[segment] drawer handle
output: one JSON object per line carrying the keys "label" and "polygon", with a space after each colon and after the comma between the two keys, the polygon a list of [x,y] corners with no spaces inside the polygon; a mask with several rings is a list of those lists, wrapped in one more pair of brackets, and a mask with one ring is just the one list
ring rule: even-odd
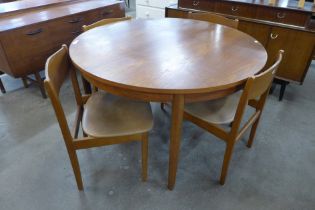
{"label": "drawer handle", "polygon": [[280,19],[286,18],[285,17],[285,13],[282,13],[282,15],[279,11],[277,14],[277,18]]}
{"label": "drawer handle", "polygon": [[82,21],[84,19],[81,17],[77,18],[76,18],[72,20],[71,20],[67,22],[72,24],[73,23],[77,23]]}
{"label": "drawer handle", "polygon": [[271,39],[276,39],[278,36],[278,34],[275,34],[271,33],[270,35]]}
{"label": "drawer handle", "polygon": [[76,30],[78,31],[72,31],[71,33],[75,35],[78,34],[82,33],[81,32],[81,30]]}
{"label": "drawer handle", "polygon": [[43,30],[44,29],[41,28],[37,29],[33,31],[27,32],[26,35],[32,36],[38,34],[42,32]]}
{"label": "drawer handle", "polygon": [[239,8],[236,6],[235,8],[233,5],[231,9],[233,12],[238,11]]}
{"label": "drawer handle", "polygon": [[200,2],[198,0],[194,0],[193,2],[193,6],[198,6]]}
{"label": "drawer handle", "polygon": [[113,10],[104,10],[106,11],[102,11],[101,15],[104,16],[105,16],[109,15],[113,13]]}

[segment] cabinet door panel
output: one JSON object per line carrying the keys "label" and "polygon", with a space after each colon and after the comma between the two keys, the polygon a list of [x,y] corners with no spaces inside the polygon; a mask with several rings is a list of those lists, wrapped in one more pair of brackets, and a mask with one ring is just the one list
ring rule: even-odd
{"label": "cabinet door panel", "polygon": [[278,77],[302,83],[309,66],[311,60],[315,42],[315,36],[311,33],[289,29],[282,28],[278,27],[273,27],[267,47],[268,55],[268,60],[267,65],[271,65],[275,60],[278,52],[281,48],[285,51],[282,63],[280,65],[277,74]]}
{"label": "cabinet door panel", "polygon": [[266,47],[268,42],[270,33],[271,31],[271,27],[267,25],[250,22],[244,21],[240,21],[238,29],[252,36],[264,46]]}

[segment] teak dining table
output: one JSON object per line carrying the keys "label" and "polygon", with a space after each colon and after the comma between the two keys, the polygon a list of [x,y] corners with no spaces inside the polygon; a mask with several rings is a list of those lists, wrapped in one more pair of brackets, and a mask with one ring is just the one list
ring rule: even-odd
{"label": "teak dining table", "polygon": [[220,98],[232,93],[240,89],[248,77],[252,76],[262,70],[267,60],[267,53],[263,46],[249,35],[231,28],[207,22],[186,19],[166,18],[165,19],[124,21],[95,28],[80,35],[71,43],[69,50],[70,56],[74,65],[91,84],[110,93],[130,98],[153,102],[167,102],[172,104],[169,161],[168,189],[172,190],[175,184],[180,146],[184,104],[189,103]]}

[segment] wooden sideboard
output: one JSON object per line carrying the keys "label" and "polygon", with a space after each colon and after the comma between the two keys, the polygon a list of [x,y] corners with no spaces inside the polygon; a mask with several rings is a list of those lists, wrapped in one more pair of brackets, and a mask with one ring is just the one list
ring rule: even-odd
{"label": "wooden sideboard", "polygon": [[16,78],[22,77],[23,78],[30,74],[35,74],[44,69],[46,59],[63,44],[69,44],[77,36],[81,33],[81,27],[85,24],[90,24],[96,21],[106,18],[121,17],[125,16],[125,10],[124,3],[120,1],[104,0],[45,0],[41,1],[37,0],[25,0],[4,4],[0,4],[0,71],[4,72]]}
{"label": "wooden sideboard", "polygon": [[310,64],[313,57],[315,41],[315,7],[309,2],[305,2],[305,9],[298,9],[297,6],[298,1],[279,0],[275,6],[268,5],[268,1],[230,0],[179,0],[179,4],[171,6],[166,8],[166,17],[187,18],[188,12],[201,12],[205,11],[220,14],[229,18],[240,19],[239,29],[255,38],[264,45],[268,53],[267,68],[276,58],[277,52],[281,49],[285,50],[284,58],[277,73],[277,78],[285,83],[292,82],[302,84]]}

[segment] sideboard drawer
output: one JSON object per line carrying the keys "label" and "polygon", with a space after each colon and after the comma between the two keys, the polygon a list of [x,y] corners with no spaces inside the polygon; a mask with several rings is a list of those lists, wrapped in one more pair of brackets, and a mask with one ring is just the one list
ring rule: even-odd
{"label": "sideboard drawer", "polygon": [[13,72],[15,77],[22,77],[26,75],[32,74],[39,71],[44,69],[47,58],[51,55],[58,49],[62,46],[57,47],[59,48],[53,49],[47,49],[39,54],[33,54],[29,56],[22,59],[18,59],[18,57],[11,59],[11,65],[14,66]]}
{"label": "sideboard drawer", "polygon": [[175,3],[178,1],[168,0],[137,0],[137,5],[149,6],[163,9],[173,3]]}
{"label": "sideboard drawer", "polygon": [[137,18],[151,19],[158,18],[164,18],[165,14],[165,11],[163,9],[150,7],[138,5],[136,7],[137,14]]}
{"label": "sideboard drawer", "polygon": [[13,30],[7,32],[1,36],[1,41],[4,49],[5,49],[7,56],[11,59],[21,60],[30,57],[35,56],[48,49],[52,49],[53,45],[52,38],[52,32],[47,24],[36,24],[34,25],[25,27]]}
{"label": "sideboard drawer", "polygon": [[87,18],[86,17],[84,13],[83,13],[81,14],[80,14],[69,16],[59,19],[48,22],[47,25],[50,28],[52,40],[55,46],[60,46],[63,44],[70,44],[71,41],[82,32],[82,27],[85,23]]}
{"label": "sideboard drawer", "polygon": [[215,7],[215,1],[201,0],[182,0],[180,1],[179,2],[179,7],[185,8],[189,8],[199,10],[210,11],[214,11]]}
{"label": "sideboard drawer", "polygon": [[260,19],[269,21],[273,21],[275,22],[288,24],[300,26],[305,26],[306,23],[309,17],[310,16],[306,13],[281,9],[277,9],[260,7],[257,10],[256,15],[256,19]]}
{"label": "sideboard drawer", "polygon": [[255,17],[256,8],[249,5],[241,4],[240,3],[226,2],[218,1],[216,5],[215,11],[219,13],[227,14],[237,16],[251,18]]}

